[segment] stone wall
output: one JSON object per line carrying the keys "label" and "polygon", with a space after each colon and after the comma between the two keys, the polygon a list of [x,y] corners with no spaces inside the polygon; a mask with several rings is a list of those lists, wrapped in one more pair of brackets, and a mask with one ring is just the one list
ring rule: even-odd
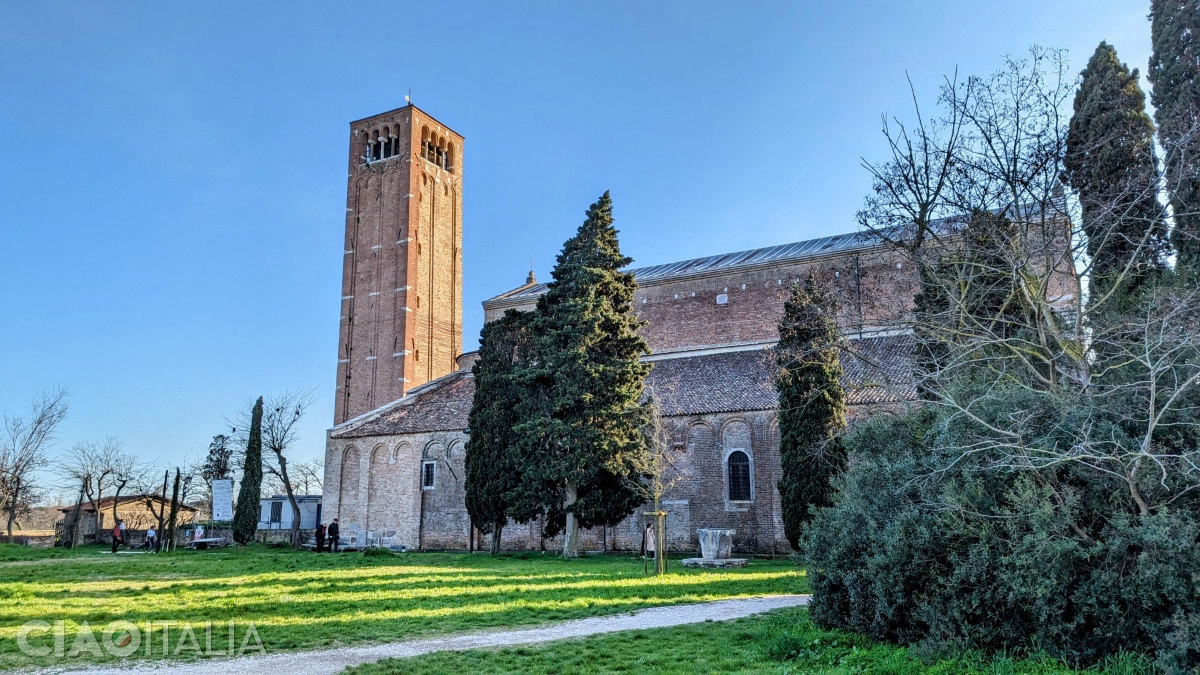
{"label": "stone wall", "polygon": [[[327,453],[325,519],[339,518],[344,542],[370,543],[428,549],[466,550],[471,544],[469,519],[465,507],[465,435],[459,432],[437,432],[355,439],[330,439]],[[670,418],[675,438],[674,476],[662,505],[668,513],[668,540],[672,551],[697,550],[696,528],[704,527],[735,529],[734,550],[741,553],[780,554],[791,552],[783,530],[777,485],[780,475],[779,439],[775,411],[741,411]],[[647,506],[616,527],[583,531],[581,542],[584,550],[640,550]],[[510,524],[501,536],[504,550],[558,550],[562,545],[561,537],[542,539],[540,522]],[[737,449],[750,457],[752,494],[749,501],[730,501],[727,457]],[[852,422],[880,412],[896,410],[897,406],[852,407],[850,414]],[[433,488],[421,488],[422,464],[431,461],[436,465]],[[487,549],[487,537],[477,534],[475,547]]]}

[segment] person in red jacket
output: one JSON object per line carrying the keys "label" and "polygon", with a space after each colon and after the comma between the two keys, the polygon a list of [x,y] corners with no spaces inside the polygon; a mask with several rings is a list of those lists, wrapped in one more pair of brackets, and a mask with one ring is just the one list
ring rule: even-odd
{"label": "person in red jacket", "polygon": [[121,538],[122,531],[121,533],[120,521],[112,527],[112,553],[116,553],[120,544],[122,543]]}

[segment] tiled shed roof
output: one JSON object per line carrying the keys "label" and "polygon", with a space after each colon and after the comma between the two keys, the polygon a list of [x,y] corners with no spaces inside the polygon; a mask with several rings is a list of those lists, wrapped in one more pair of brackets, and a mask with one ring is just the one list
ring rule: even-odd
{"label": "tiled shed roof", "polygon": [[[774,365],[772,351],[764,350],[737,351],[657,361],[648,384],[667,415],[683,415],[750,410],[768,410],[777,407],[777,397],[773,382]],[[904,335],[850,340],[841,357],[844,373],[842,381],[849,405],[859,405],[901,401],[913,398],[915,393],[911,372],[912,341]]]}
{"label": "tiled shed roof", "polygon": [[[767,263],[798,260],[814,256],[864,248],[879,243],[879,238],[868,232],[853,232],[804,241],[732,253],[728,253],[688,260],[628,270],[639,284],[686,275],[711,271],[726,270]],[[536,298],[546,291],[547,283],[523,286],[489,299],[485,303],[500,301],[527,300]]]}
{"label": "tiled shed roof", "polygon": [[459,371],[428,384],[361,421],[352,420],[331,431],[332,438],[351,438],[424,432],[460,430],[467,427],[467,421],[474,394],[474,380],[468,371]]}
{"label": "tiled shed roof", "polygon": [[[770,410],[776,408],[776,394],[772,380],[774,369],[771,351],[766,348],[746,351],[732,351],[658,360],[647,383],[666,415],[691,415],[748,410]],[[455,431],[465,428],[474,393],[474,378],[467,372],[461,371],[431,383],[360,421],[351,421],[331,431],[332,438],[352,438],[438,431]],[[912,341],[908,336],[887,336],[849,340],[841,359],[845,374],[843,379],[848,405],[862,405],[913,400],[915,393],[911,372]]]}

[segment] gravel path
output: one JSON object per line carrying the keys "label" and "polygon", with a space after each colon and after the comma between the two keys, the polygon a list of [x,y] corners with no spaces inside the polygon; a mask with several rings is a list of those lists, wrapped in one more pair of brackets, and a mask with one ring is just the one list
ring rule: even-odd
{"label": "gravel path", "polygon": [[239,675],[332,675],[347,667],[391,657],[410,657],[434,652],[534,644],[557,640],[630,630],[666,627],[710,621],[726,621],[776,609],[806,605],[811,597],[807,595],[776,595],[763,597],[715,601],[706,603],[648,608],[625,614],[588,618],[517,630],[480,632],[376,645],[249,656],[230,659],[213,659],[177,664],[157,662],[141,663],[133,662],[117,667],[82,670],[52,670],[43,672],[93,673],[103,675],[126,675],[132,671],[163,675],[220,674]]}

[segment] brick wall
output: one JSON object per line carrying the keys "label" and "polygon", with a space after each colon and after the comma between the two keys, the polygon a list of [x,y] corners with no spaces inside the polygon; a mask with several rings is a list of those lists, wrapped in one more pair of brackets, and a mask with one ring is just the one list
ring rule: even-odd
{"label": "brick wall", "polygon": [[[848,332],[858,329],[894,325],[911,309],[911,301],[918,288],[915,267],[891,250],[875,249],[797,261],[652,281],[640,285],[634,298],[634,310],[648,324],[641,330],[653,352],[665,352],[751,342],[773,341],[778,338],[778,322],[792,283],[805,280],[811,271],[829,287],[839,302],[839,324]],[[513,306],[525,311],[534,309],[537,300],[529,298],[519,303],[502,301],[485,303],[485,321],[493,320]]]}
{"label": "brick wall", "polygon": [[[462,137],[412,106],[351,123],[342,299],[340,315],[335,425],[402,397],[406,390],[455,370],[454,359],[461,351]],[[454,163],[445,168],[422,157],[422,140],[431,133],[453,148]],[[364,163],[368,142],[395,136],[394,156]]]}

